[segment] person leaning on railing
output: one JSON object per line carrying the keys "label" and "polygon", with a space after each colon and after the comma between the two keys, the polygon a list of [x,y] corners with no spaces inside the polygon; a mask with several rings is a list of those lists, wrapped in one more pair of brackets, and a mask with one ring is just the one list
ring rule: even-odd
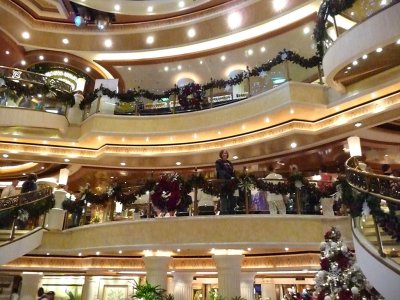
{"label": "person leaning on railing", "polygon": [[21,190],[21,194],[37,190],[37,185],[36,183],[37,179],[37,175],[34,173],[32,173],[27,176],[27,180],[23,183]]}
{"label": "person leaning on railing", "polygon": [[233,194],[235,192],[228,188],[229,181],[235,178],[235,175],[232,163],[228,160],[229,154],[227,150],[221,150],[219,153],[219,159],[215,163],[216,167],[217,179],[222,179],[226,181],[223,186],[220,198],[221,214],[234,214],[234,210],[236,206],[236,202],[235,198]]}
{"label": "person leaning on railing", "polygon": [[16,188],[18,184],[19,181],[16,179],[15,178],[12,182],[12,184],[4,188],[1,194],[1,198],[4,198],[16,196],[18,193],[17,189]]}

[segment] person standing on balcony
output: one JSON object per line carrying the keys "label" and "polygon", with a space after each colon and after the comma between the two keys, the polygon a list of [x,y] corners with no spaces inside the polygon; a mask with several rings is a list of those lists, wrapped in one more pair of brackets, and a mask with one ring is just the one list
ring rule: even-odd
{"label": "person standing on balcony", "polygon": [[[284,215],[286,214],[286,206],[284,200],[284,195],[273,193],[267,191],[267,201],[269,208],[270,214],[274,214],[274,215],[278,213]],[[280,182],[279,180],[283,179],[282,175],[275,173],[275,168],[272,164],[268,167],[269,173],[265,178],[267,182],[276,185]]]}
{"label": "person standing on balcony", "polygon": [[27,180],[23,183],[21,190],[21,194],[37,190],[37,185],[36,183],[37,179],[37,175],[34,173],[32,173],[27,176]]}
{"label": "person standing on balcony", "polygon": [[18,192],[16,189],[17,186],[19,181],[16,179],[14,179],[10,185],[3,189],[3,190],[1,194],[1,198],[5,198],[15,196],[19,193]]}
{"label": "person standing on balcony", "polygon": [[236,206],[236,201],[234,195],[234,190],[230,188],[231,180],[235,178],[234,169],[232,163],[228,160],[229,154],[227,150],[221,150],[219,153],[219,159],[215,163],[216,167],[217,179],[221,179],[225,181],[222,184],[221,192],[220,201],[221,214],[234,214],[234,210]]}

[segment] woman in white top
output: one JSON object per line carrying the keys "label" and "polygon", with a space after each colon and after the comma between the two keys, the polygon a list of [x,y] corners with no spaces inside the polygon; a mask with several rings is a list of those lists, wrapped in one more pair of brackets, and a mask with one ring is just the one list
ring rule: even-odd
{"label": "woman in white top", "polygon": [[[267,200],[269,207],[270,214],[277,214],[279,211],[279,214],[286,214],[286,206],[284,200],[284,195],[272,193],[267,191]],[[270,165],[268,168],[270,172],[265,178],[266,179],[276,179],[274,180],[267,180],[267,182],[276,185],[280,182],[282,182],[278,180],[284,178],[279,174],[275,173],[275,169],[273,165]]]}

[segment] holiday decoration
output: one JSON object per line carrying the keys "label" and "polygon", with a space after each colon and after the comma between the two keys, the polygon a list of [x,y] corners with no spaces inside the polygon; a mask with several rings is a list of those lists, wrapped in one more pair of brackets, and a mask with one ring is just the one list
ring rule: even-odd
{"label": "holiday decoration", "polygon": [[164,174],[160,176],[159,180],[156,185],[154,191],[151,195],[151,200],[154,206],[160,210],[165,212],[169,212],[174,211],[177,207],[180,201],[181,197],[181,193],[180,189],[182,184],[182,180],[177,173],[171,173],[173,174],[167,173],[169,174]]}
{"label": "holiday decoration", "polygon": [[341,239],[341,233],[334,227],[324,234],[325,241],[320,244],[321,257],[320,264],[321,270],[316,273],[315,280],[315,287],[318,300],[324,300],[328,299],[335,300],[378,299],[383,299],[375,289],[369,284],[356,263],[354,253],[350,252],[345,244]]}

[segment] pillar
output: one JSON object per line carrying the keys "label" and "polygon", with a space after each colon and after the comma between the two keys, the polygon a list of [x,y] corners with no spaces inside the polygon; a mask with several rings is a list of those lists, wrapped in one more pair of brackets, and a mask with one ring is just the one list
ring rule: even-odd
{"label": "pillar", "polygon": [[20,295],[19,299],[22,300],[36,300],[37,298],[37,292],[41,284],[43,273],[37,272],[23,272],[22,275],[22,283]]}
{"label": "pillar", "polygon": [[82,300],[94,300],[98,299],[99,281],[96,277],[90,276],[85,276],[85,279],[82,290]]}
{"label": "pillar", "polygon": [[167,273],[171,257],[167,256],[145,256],[144,259],[145,267],[147,275],[146,274],[147,281],[151,284],[155,286],[159,285],[162,289],[167,290]]}
{"label": "pillar", "polygon": [[276,295],[275,284],[270,282],[266,282],[264,279],[263,282],[261,284],[261,299],[264,300],[276,300]]}
{"label": "pillar", "polygon": [[255,299],[254,292],[254,281],[255,273],[253,272],[242,272],[241,275],[241,281],[240,286],[241,294],[240,294],[242,298],[249,300],[253,300]]}
{"label": "pillar", "polygon": [[243,256],[235,254],[231,255],[218,255],[214,254],[213,258],[216,264],[218,273],[218,284],[219,294],[223,297],[229,299],[240,296],[241,292],[240,290],[241,270],[241,263]]}
{"label": "pillar", "polygon": [[173,293],[174,297],[175,300],[184,300],[191,299],[192,295],[192,285],[194,273],[190,272],[175,272],[174,275],[174,289]]}
{"label": "pillar", "polygon": [[48,214],[47,223],[47,229],[52,230],[62,230],[63,228],[65,214],[65,210],[62,209],[62,203],[65,199],[66,191],[65,191],[61,189],[58,189],[53,192],[55,199],[55,207],[50,210]]}

